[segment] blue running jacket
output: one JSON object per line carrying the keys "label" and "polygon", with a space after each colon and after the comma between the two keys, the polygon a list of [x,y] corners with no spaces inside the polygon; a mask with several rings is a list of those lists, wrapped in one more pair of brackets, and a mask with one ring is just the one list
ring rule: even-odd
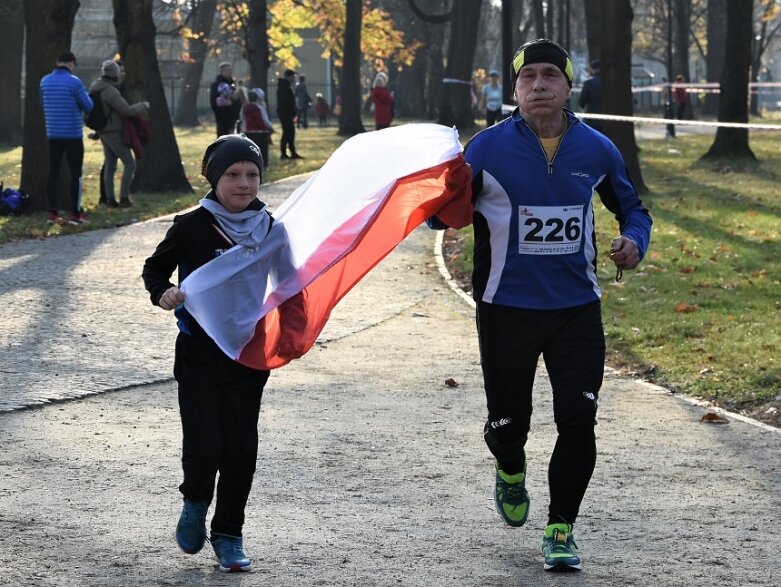
{"label": "blue running jacket", "polygon": [[472,166],[474,202],[474,267],[472,279],[475,299],[489,303],[534,310],[552,310],[583,305],[600,299],[601,293],[596,274],[597,254],[593,202],[596,191],[605,206],[615,215],[621,234],[636,242],[642,259],[648,248],[652,221],[627,173],[624,161],[615,145],[606,137],[580,121],[570,111],[564,110],[568,123],[552,162],[548,161],[538,137],[525,122],[516,109],[508,119],[477,134],[466,146],[465,159]]}

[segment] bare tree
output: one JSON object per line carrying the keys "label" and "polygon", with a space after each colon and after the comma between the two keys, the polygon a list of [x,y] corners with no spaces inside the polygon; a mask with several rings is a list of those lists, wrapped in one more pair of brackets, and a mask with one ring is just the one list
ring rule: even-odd
{"label": "bare tree", "polygon": [[473,64],[481,6],[481,0],[461,0],[453,4],[445,77],[438,117],[438,123],[448,126],[455,126],[461,130],[473,128],[475,124],[472,106],[472,88],[471,81]]}
{"label": "bare tree", "polygon": [[[603,112],[611,114],[633,116],[633,102],[631,77],[632,35],[631,28],[633,17],[633,11],[629,0],[585,0],[586,22],[590,56],[600,58],[601,64]],[[605,120],[602,125],[603,131],[616,145],[622,154],[631,178],[639,192],[644,193],[647,189],[642,177],[633,123]],[[611,31],[608,36],[603,31]]]}
{"label": "bare tree", "polygon": [[428,41],[428,50],[426,51],[427,73],[427,86],[428,90],[427,105],[427,110],[428,118],[434,120],[438,117],[438,112],[442,97],[443,87],[442,80],[445,75],[443,47],[444,47],[447,27],[439,26],[432,26],[430,29],[430,35]]}
{"label": "bare tree", "polygon": [[[721,83],[718,121],[723,122],[733,122],[744,123],[748,122],[748,91],[749,71],[751,63],[751,47],[753,0],[746,0],[739,2],[727,2],[727,30],[725,50],[725,58]],[[724,158],[757,160],[749,145],[749,134],[746,128],[718,127],[713,145],[702,159],[717,159]]]}
{"label": "bare tree", "polygon": [[[428,89],[427,96],[427,115],[429,119],[437,119],[439,108],[441,103],[443,90],[442,83],[445,73],[442,48],[445,40],[446,27],[436,26],[450,22],[451,12],[441,11],[435,14],[425,12],[420,8],[415,0],[408,0],[409,6],[415,16],[432,26],[428,27],[428,35],[425,48],[426,70],[428,72],[426,84]],[[431,9],[430,2],[426,5]],[[436,8],[441,9],[441,4]]]}
{"label": "bare tree", "polygon": [[197,100],[205,62],[209,47],[209,40],[218,0],[191,0],[191,13],[188,18],[190,25],[190,32],[186,39],[187,57],[182,67],[182,86],[177,105],[175,123],[184,126],[199,126],[197,115]]}
{"label": "bare tree", "polygon": [[[727,0],[710,0],[706,16],[707,28],[706,78],[708,82],[717,83],[721,80],[724,61],[724,56],[726,37],[726,8]],[[703,111],[708,114],[718,114],[719,93],[706,93]]]}
{"label": "bare tree", "polygon": [[339,119],[338,135],[343,136],[352,136],[366,131],[361,120],[361,95],[360,68],[361,54],[360,50],[362,15],[362,0],[345,0],[346,16],[345,20],[343,65],[341,71],[342,110]]}
{"label": "bare tree", "polygon": [[156,29],[153,18],[153,0],[112,0],[114,9],[113,21],[117,36],[119,51],[125,61],[127,92],[130,101],[148,100],[150,104],[150,117],[152,133],[149,143],[145,148],[145,156],[140,160],[132,187],[134,191],[155,192],[192,192],[183,167],[166,100],[155,45]]}
{"label": "bare tree", "polygon": [[670,72],[671,79],[679,74],[684,76],[685,80],[691,81],[689,65],[689,49],[691,45],[690,38],[691,0],[674,0],[673,21],[673,36],[674,42],[673,61],[672,65],[674,70]]}
{"label": "bare tree", "polygon": [[526,42],[534,38],[532,31],[535,25],[535,14],[530,2],[524,2],[524,0],[512,0],[512,9],[515,23],[514,25],[512,46],[516,49]]}
{"label": "bare tree", "polygon": [[268,71],[270,63],[270,55],[267,31],[267,0],[223,0],[223,9],[230,17],[234,24],[233,38],[241,47],[245,58],[249,64],[252,84],[266,90]]}
{"label": "bare tree", "polygon": [[502,0],[501,7],[502,39],[502,76],[503,102],[507,104],[511,103],[513,95],[513,91],[510,74],[512,60],[516,47],[513,43],[513,25],[517,21],[513,12],[513,0]]}
{"label": "bare tree", "polygon": [[534,16],[535,32],[538,38],[546,38],[545,20],[543,0],[531,0],[532,8]]}
{"label": "bare tree", "polygon": [[[757,28],[753,36],[754,40],[751,64],[751,81],[759,81],[762,57],[781,27],[781,20],[778,0],[761,0],[758,7],[759,17],[756,24]],[[758,92],[751,92],[750,109],[751,115],[760,116]]]}
{"label": "bare tree", "polygon": [[[25,49],[25,89],[21,189],[30,195],[35,210],[44,210],[48,208],[46,189],[47,176],[42,167],[42,162],[48,162],[48,148],[44,118],[40,100],[40,79],[51,71],[59,54],[70,49],[72,32],[75,16],[80,4],[78,0],[24,0],[24,11],[26,32]],[[65,188],[69,174],[68,165],[62,165],[59,185],[64,187],[58,192],[57,199],[63,209],[71,205],[65,203],[67,196]]]}
{"label": "bare tree", "polygon": [[[401,90],[396,92],[395,115],[423,118],[427,115],[432,87],[429,83],[430,70],[428,64],[432,52],[442,45],[441,39],[435,40],[436,36],[442,37],[442,31],[445,27],[433,24],[419,18],[409,6],[408,0],[386,0],[382,7],[391,13],[391,17],[398,30],[402,31],[408,43],[420,43],[421,45],[416,52],[415,59],[411,64],[400,67],[394,72],[392,67],[390,73],[395,75],[395,86]],[[441,9],[444,4],[443,0],[430,1],[426,3]]]}
{"label": "bare tree", "polygon": [[21,88],[22,76],[22,62],[24,43],[24,13],[22,0],[8,0],[0,5],[0,46],[2,50],[3,58],[0,62],[0,102],[3,106],[0,110],[0,143],[11,145],[18,145],[22,143],[22,128],[21,124],[22,114]]}
{"label": "bare tree", "polygon": [[247,39],[245,51],[246,57],[250,65],[251,80],[255,86],[260,86],[265,92],[267,88],[267,81],[270,58],[269,44],[267,30],[267,0],[251,0],[249,4],[249,13],[247,27]]}

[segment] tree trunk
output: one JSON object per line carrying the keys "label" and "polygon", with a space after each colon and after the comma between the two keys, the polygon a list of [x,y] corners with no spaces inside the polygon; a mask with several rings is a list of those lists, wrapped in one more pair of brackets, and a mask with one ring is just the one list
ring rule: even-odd
{"label": "tree trunk", "polygon": [[192,36],[186,40],[188,57],[182,67],[183,75],[182,86],[176,111],[175,124],[183,126],[199,126],[199,121],[197,115],[197,100],[203,74],[203,70],[208,50],[208,44],[218,0],[201,0],[193,3],[192,8]]}
{"label": "tree trunk", "polygon": [[444,45],[447,29],[443,26],[430,26],[427,42],[426,59],[426,68],[428,73],[427,80],[427,116],[429,120],[435,120],[438,118],[439,106],[442,100],[443,85],[442,80],[445,76],[444,61],[442,48]]}
{"label": "tree trunk", "polygon": [[[429,70],[428,66],[431,49],[436,46],[432,41],[432,30],[442,31],[444,27],[419,16],[414,10],[409,10],[410,3],[397,0],[395,4],[396,8],[391,14],[397,29],[403,32],[407,43],[420,42],[421,46],[416,53],[416,58],[411,65],[399,68],[398,74],[395,79],[396,87],[404,89],[396,94],[395,113],[397,117],[411,117],[421,119],[425,118],[428,112],[428,102],[430,94],[428,80]],[[425,2],[429,11],[440,13],[444,11],[442,0]]]}
{"label": "tree trunk", "polygon": [[[596,31],[612,31],[609,35],[602,35],[598,56],[601,61],[603,113],[629,116],[633,116],[633,96],[631,90],[632,23],[633,13],[629,0],[585,0],[585,8],[587,27],[597,26]],[[623,157],[632,180],[639,193],[646,193],[648,189],[643,180],[638,157],[638,149],[635,139],[633,123],[604,120],[602,124],[603,131],[617,146]],[[587,32],[587,38],[591,39],[594,31]]]}
{"label": "tree trunk", "polygon": [[691,0],[675,0],[673,13],[674,17],[673,31],[675,48],[673,54],[673,72],[671,72],[672,80],[679,74],[683,75],[686,81],[691,81],[689,65],[689,33],[691,13]]}
{"label": "tree trunk", "polygon": [[249,4],[249,13],[247,27],[246,57],[250,67],[250,74],[253,87],[259,87],[267,93],[267,80],[270,61],[269,44],[267,30],[267,0],[251,0]]}
{"label": "tree trunk", "polygon": [[338,136],[353,136],[365,131],[361,118],[362,101],[361,96],[360,68],[361,54],[360,47],[362,19],[362,0],[346,0],[345,5],[346,14],[344,38],[344,52],[343,65],[341,73],[342,109],[339,119]]}
{"label": "tree trunk", "polygon": [[[706,80],[711,83],[718,83],[722,77],[722,69],[724,64],[726,35],[726,8],[727,0],[709,0],[707,14],[707,44],[706,67]],[[710,115],[718,114],[719,93],[710,92],[705,95],[703,113]]]}
{"label": "tree trunk", "polygon": [[0,62],[0,102],[3,106],[0,110],[0,143],[12,146],[22,145],[22,108],[21,95],[22,67],[24,44],[24,12],[22,0],[8,0],[0,6],[0,45],[3,58]]}
{"label": "tree trunk", "polygon": [[554,27],[554,21],[555,23],[554,15],[555,9],[553,0],[548,0],[546,6],[545,18],[546,26],[545,30],[547,38],[552,40],[556,40],[556,37]]}
{"label": "tree trunk", "polygon": [[[40,81],[43,76],[51,72],[59,54],[70,49],[72,32],[75,16],[80,4],[78,0],[24,0],[24,11],[26,32],[25,51],[25,89],[21,189],[30,195],[35,210],[47,210],[48,204],[46,188],[49,156],[44,116],[40,101]],[[57,200],[58,208],[70,210],[71,205],[67,191],[69,172],[68,165],[63,162],[59,176]]]}
{"label": "tree trunk", "polygon": [[132,191],[155,192],[191,192],[192,188],[187,179],[181,159],[164,93],[155,44],[156,30],[153,18],[153,0],[113,0],[114,12],[114,23],[120,53],[125,62],[127,91],[130,103],[145,100],[151,104],[149,113],[152,132],[149,142],[144,149],[144,156],[138,162],[138,167],[132,185]]}
{"label": "tree trunk", "polygon": [[472,129],[475,125],[472,103],[472,70],[480,16],[481,0],[461,0],[453,4],[450,28],[450,41],[448,45],[448,56],[445,71],[446,82],[442,87],[442,95],[438,117],[438,122],[446,126],[455,126],[460,130]]}
{"label": "tree trunk", "polygon": [[[749,81],[752,82],[760,82],[761,54],[758,45],[760,44],[756,41],[753,45],[754,49],[751,61]],[[749,92],[749,111],[752,116],[761,116],[759,109],[759,95],[760,89],[759,88]]]}
{"label": "tree trunk", "polygon": [[[588,55],[587,63],[595,59],[600,59],[603,52],[602,42],[605,36],[602,32],[603,18],[602,8],[598,5],[602,4],[591,0],[584,0],[586,32],[586,36]],[[603,69],[606,64],[602,64]],[[568,51],[571,48],[567,47]]]}
{"label": "tree trunk", "polygon": [[[748,82],[751,59],[751,45],[753,1],[748,0],[741,2],[727,2],[727,28],[724,63],[719,104],[719,122],[748,123]],[[713,144],[702,159],[715,159],[724,158],[757,160],[749,145],[749,134],[747,128],[736,128],[718,127]]]}
{"label": "tree trunk", "polygon": [[534,15],[535,31],[537,38],[545,38],[546,36],[543,4],[543,0],[531,0],[532,7]]}
{"label": "tree trunk", "polygon": [[534,26],[535,19],[533,10],[530,1],[528,8],[524,11],[524,0],[512,0],[514,20],[513,29],[513,46],[515,50],[527,41],[533,38],[531,32]]}
{"label": "tree trunk", "polygon": [[513,95],[512,80],[510,76],[512,58],[517,47],[513,43],[513,27],[517,28],[517,20],[520,15],[513,13],[513,0],[502,0],[501,7],[502,37],[502,76],[503,102],[506,104],[511,104]]}
{"label": "tree trunk", "polygon": [[405,68],[399,73],[396,79],[397,86],[406,90],[396,96],[395,113],[396,117],[407,116],[420,119],[426,111],[426,75],[425,60],[420,58],[415,60],[411,66]]}

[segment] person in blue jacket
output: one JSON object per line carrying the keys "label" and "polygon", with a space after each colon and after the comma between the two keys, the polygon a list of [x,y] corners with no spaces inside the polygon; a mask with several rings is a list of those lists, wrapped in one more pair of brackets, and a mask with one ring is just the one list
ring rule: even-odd
{"label": "person in blue jacket", "polygon": [[81,225],[87,222],[83,215],[82,204],[82,173],[84,153],[83,137],[84,115],[92,111],[94,104],[81,80],[73,72],[77,64],[75,55],[68,50],[58,56],[55,69],[40,80],[40,98],[44,113],[49,151],[49,172],[47,186],[47,191],[50,211],[47,222],[51,224],[61,224],[65,221],[59,214],[56,202],[57,182],[62,158],[64,154],[70,169],[70,179],[69,190],[71,202],[71,214],[68,222],[73,225]]}
{"label": "person in blue jacket", "polygon": [[[530,501],[526,487],[527,463],[525,451],[532,411],[532,392],[539,355],[543,356],[553,393],[553,411],[558,434],[548,468],[550,501],[542,545],[545,571],[579,571],[582,567],[572,530],[596,463],[595,427],[599,392],[603,379],[605,348],[597,273],[598,259],[592,198],[594,191],[618,220],[619,234],[612,242],[610,257],[619,272],[636,268],[648,248],[652,221],[627,173],[623,159],[614,143],[564,109],[571,92],[573,65],[565,49],[547,39],[540,39],[521,45],[512,62],[513,87],[518,106],[510,117],[478,133],[466,146],[465,157],[473,172],[474,217],[473,294],[476,302],[477,326],[488,413],[483,436],[495,460],[495,505],[502,519],[511,526],[522,526],[528,518]],[[443,228],[436,217],[428,225]]]}

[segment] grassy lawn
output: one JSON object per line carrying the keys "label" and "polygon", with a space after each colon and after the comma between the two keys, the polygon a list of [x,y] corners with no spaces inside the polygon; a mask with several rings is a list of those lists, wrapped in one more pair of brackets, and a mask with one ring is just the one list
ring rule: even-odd
{"label": "grassy lawn", "polygon": [[[761,162],[748,168],[697,161],[713,142],[711,137],[697,136],[680,138],[675,141],[643,141],[641,163],[645,181],[651,191],[642,198],[655,220],[650,251],[637,271],[625,272],[622,283],[614,283],[615,270],[606,253],[615,234],[615,220],[597,199],[596,204],[600,257],[598,272],[603,288],[604,316],[610,364],[679,392],[710,400],[778,426],[781,403],[781,223],[781,150],[776,133],[751,132],[750,146]],[[468,274],[471,262],[471,231],[463,232],[457,259],[458,270]]]}
{"label": "grassy lawn", "polygon": [[[726,164],[705,164],[697,161],[713,141],[709,136],[686,136],[673,141],[643,141],[641,159],[645,181],[651,191],[643,198],[655,221],[650,251],[638,271],[626,272],[622,283],[614,283],[615,272],[606,254],[615,232],[614,218],[597,202],[600,259],[599,274],[603,287],[604,317],[611,365],[679,392],[711,400],[779,426],[781,402],[781,214],[781,149],[776,135],[770,132],[751,132],[751,147],[761,162],[746,169]],[[0,217],[0,243],[120,225],[177,211],[195,205],[206,190],[206,181],[198,175],[202,152],[214,135],[210,126],[196,129],[176,129],[179,148],[194,192],[189,194],[135,194],[132,210],[106,209],[97,207],[98,173],[103,158],[99,145],[86,141],[85,174],[85,204],[92,223],[85,227],[46,227],[44,212],[17,218]],[[323,129],[312,127],[297,133],[298,148],[306,160],[282,163],[278,158],[278,144],[270,146],[271,168],[263,180],[267,182],[319,168],[342,140],[333,126]],[[471,262],[471,229],[458,232],[458,252],[449,260],[454,273],[468,276]],[[11,187],[19,180],[21,148],[0,150],[0,177]]]}
{"label": "grassy lawn", "polygon": [[[20,217],[0,217],[0,244],[16,240],[31,238],[43,238],[56,235],[118,226],[163,215],[185,209],[196,204],[208,189],[208,183],[200,174],[201,159],[206,146],[215,138],[213,126],[209,125],[193,128],[175,128],[178,145],[187,176],[194,191],[190,193],[135,193],[131,197],[135,205],[130,209],[109,209],[98,206],[99,174],[103,159],[100,142],[85,139],[85,155],[83,171],[84,189],[84,206],[91,224],[84,226],[46,226],[46,212],[42,212]],[[271,137],[274,142],[269,148],[270,169],[264,174],[263,182],[267,183],[294,175],[318,169],[330,155],[345,139],[336,135],[337,127],[333,125],[321,129],[311,125],[307,130],[298,130],[296,136],[297,149],[307,159],[282,162],[279,158],[279,130]],[[21,173],[22,147],[11,148],[0,148],[0,177],[7,187],[17,187]],[[115,181],[115,190],[119,190],[119,177],[122,166],[118,161],[119,172]],[[366,128],[374,128],[372,124],[365,120]]]}

